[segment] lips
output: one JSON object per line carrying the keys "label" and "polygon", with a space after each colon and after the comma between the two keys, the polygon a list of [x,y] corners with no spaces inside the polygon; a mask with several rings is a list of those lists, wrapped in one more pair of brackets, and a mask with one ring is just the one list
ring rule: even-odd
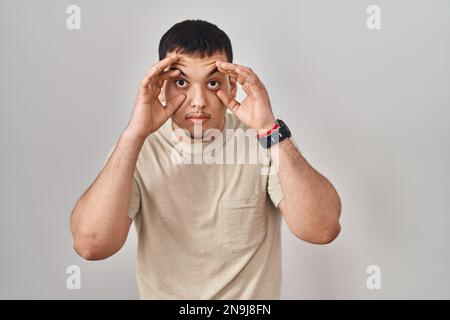
{"label": "lips", "polygon": [[187,116],[187,118],[192,119],[205,119],[209,118],[209,116],[205,114],[195,114]]}

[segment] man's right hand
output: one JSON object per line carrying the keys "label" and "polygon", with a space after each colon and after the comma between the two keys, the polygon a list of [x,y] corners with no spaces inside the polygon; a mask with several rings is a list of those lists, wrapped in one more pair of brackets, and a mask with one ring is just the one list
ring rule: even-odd
{"label": "man's right hand", "polygon": [[166,106],[162,105],[158,98],[165,81],[171,78],[178,76],[181,71],[175,70],[163,71],[169,66],[178,60],[177,54],[170,54],[165,58],[152,66],[141,83],[131,119],[126,130],[144,139],[149,135],[159,129],[178,108],[179,108],[186,98],[186,94],[180,94],[174,97],[171,101],[167,101]]}

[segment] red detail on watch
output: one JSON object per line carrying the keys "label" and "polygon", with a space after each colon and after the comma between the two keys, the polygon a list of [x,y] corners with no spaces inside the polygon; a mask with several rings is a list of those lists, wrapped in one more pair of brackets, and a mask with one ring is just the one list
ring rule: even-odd
{"label": "red detail on watch", "polygon": [[259,134],[258,132],[257,137],[259,139],[261,137],[267,136],[271,134],[274,131],[280,127],[278,123],[276,121],[274,125],[270,130],[269,130],[264,133]]}

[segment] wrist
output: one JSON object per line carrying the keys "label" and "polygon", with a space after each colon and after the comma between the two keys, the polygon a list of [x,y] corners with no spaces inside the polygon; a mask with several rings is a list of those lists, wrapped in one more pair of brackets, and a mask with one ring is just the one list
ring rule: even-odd
{"label": "wrist", "polygon": [[265,122],[265,124],[261,125],[257,128],[256,129],[261,131],[262,130],[269,130],[277,123],[276,120],[275,116],[272,116],[269,121]]}
{"label": "wrist", "polygon": [[144,134],[140,132],[134,130],[128,127],[122,132],[122,136],[126,139],[134,141],[139,143],[143,143],[149,135],[150,134]]}
{"label": "wrist", "polygon": [[269,125],[264,126],[258,130],[257,131],[257,138],[258,138],[270,135],[272,133],[277,130],[280,126],[276,120],[275,118],[272,123]]}

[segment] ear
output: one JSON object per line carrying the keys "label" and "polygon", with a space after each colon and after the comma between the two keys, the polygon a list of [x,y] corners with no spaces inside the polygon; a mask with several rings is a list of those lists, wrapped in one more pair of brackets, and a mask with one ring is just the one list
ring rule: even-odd
{"label": "ear", "polygon": [[236,97],[237,91],[237,79],[231,76],[229,76],[230,88],[230,94],[233,99],[237,98]]}

